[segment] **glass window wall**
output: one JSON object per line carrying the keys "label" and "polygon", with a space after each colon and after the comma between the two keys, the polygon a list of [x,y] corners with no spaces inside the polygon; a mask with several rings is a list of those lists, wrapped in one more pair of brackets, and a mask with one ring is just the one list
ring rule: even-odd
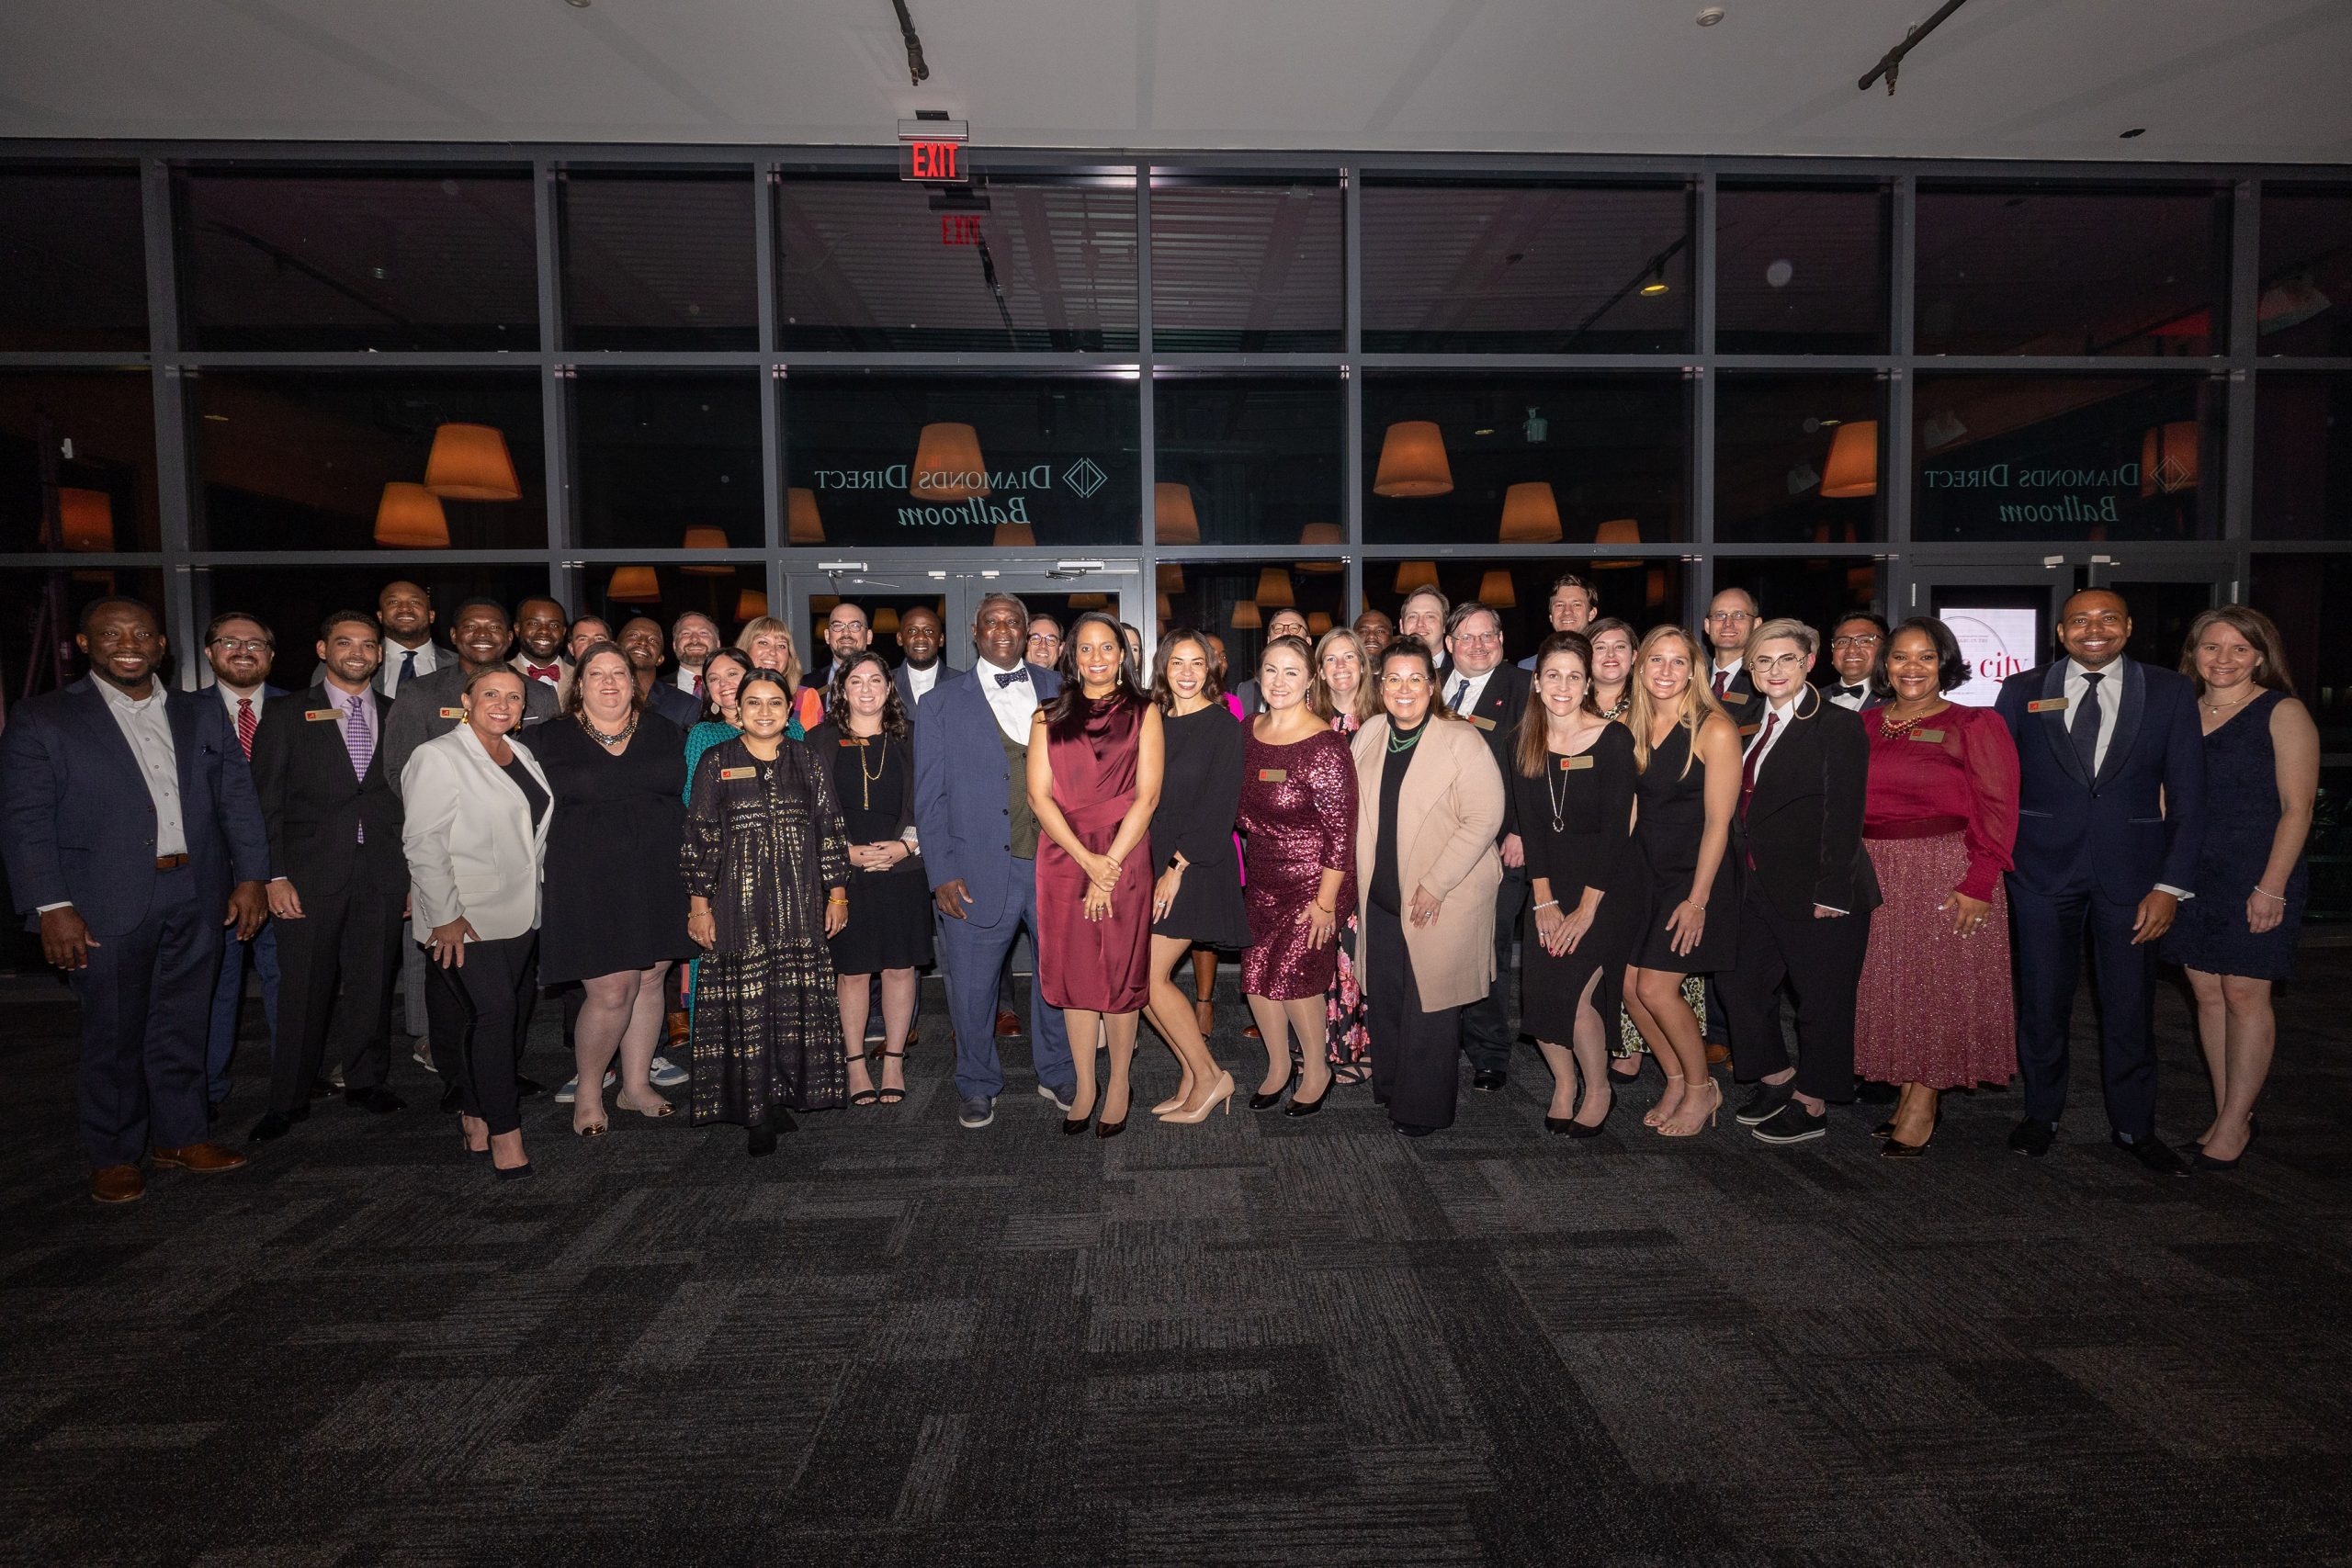
{"label": "glass window wall", "polygon": [[1883,188],[1839,186],[1753,186],[1726,184],[1717,195],[1717,350],[1725,354],[1877,353],[1887,347],[1890,201]]}
{"label": "glass window wall", "polygon": [[560,176],[566,346],[586,350],[751,349],[759,346],[753,189],[750,171],[643,174],[572,170]]}
{"label": "glass window wall", "polygon": [[150,376],[144,371],[0,372],[0,551],[25,552],[61,549],[71,552],[149,551],[160,549],[153,418]]}
{"label": "glass window wall", "polygon": [[1272,180],[1256,184],[1215,183],[1155,174],[1151,199],[1152,311],[1156,353],[1336,352],[1343,346],[1341,198],[1335,179]]}
{"label": "glass window wall", "polygon": [[1156,382],[1154,412],[1158,469],[1152,516],[1155,542],[1167,546],[1199,544],[1296,545],[1304,551],[1335,554],[1344,537],[1342,389],[1337,376],[1239,378],[1162,377]]}
{"label": "glass window wall", "polygon": [[1714,531],[1719,541],[1855,543],[1880,539],[1884,534],[1883,384],[1871,374],[1795,376],[1733,372],[1724,375],[1718,391]]}
{"label": "glass window wall", "polygon": [[2266,186],[2262,200],[2256,352],[2265,355],[2352,356],[2352,190]]}
{"label": "glass window wall", "polygon": [[628,370],[583,368],[571,384],[578,538],[589,548],[759,548],[765,541],[765,514],[758,370]]}
{"label": "glass window wall", "polygon": [[120,167],[0,169],[0,351],[137,350],[148,344],[141,194],[136,169]]}

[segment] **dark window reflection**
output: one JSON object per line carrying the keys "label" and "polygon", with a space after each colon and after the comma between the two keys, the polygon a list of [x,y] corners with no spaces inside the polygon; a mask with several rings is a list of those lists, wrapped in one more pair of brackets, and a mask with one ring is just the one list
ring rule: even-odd
{"label": "dark window reflection", "polygon": [[7,628],[7,697],[13,703],[26,694],[53,690],[87,673],[87,661],[73,643],[81,611],[96,599],[119,595],[144,602],[164,625],[164,572],[150,569],[95,568],[61,561],[55,570],[13,569],[0,572],[0,626]]}
{"label": "dark window reflection", "polygon": [[[742,623],[770,613],[764,567],[757,562],[724,563],[712,561],[686,566],[596,563],[583,568],[581,598],[584,611],[604,617],[616,635],[629,620],[642,615],[657,621],[667,637],[677,617],[690,611],[708,616],[718,626],[723,641],[730,642]],[[805,665],[809,645],[804,642],[798,645]]]}
{"label": "dark window reflection", "polygon": [[[808,594],[798,615],[784,612],[782,616],[793,629],[796,649],[801,651],[805,662],[823,663],[829,657],[823,632],[832,610],[846,600],[865,612],[871,634],[871,645],[895,666],[904,660],[898,635],[904,616],[917,607],[929,609],[940,617],[944,637],[940,656],[950,668],[968,668],[974,660],[967,627],[956,627],[948,621],[947,601],[940,587],[919,572],[877,574],[857,581],[843,581],[843,592]],[[1041,606],[1041,596],[1023,592],[1022,598],[1034,610]],[[1057,607],[1047,610],[1067,624],[1069,617]]]}
{"label": "dark window reflection", "polygon": [[1309,640],[1349,620],[1344,612],[1344,573],[1340,569],[1306,570],[1282,563],[1185,561],[1159,566],[1155,605],[1159,635],[1185,626],[1218,637],[1226,649],[1227,668],[1223,682],[1227,690],[1254,676],[1268,636],[1266,623],[1283,609],[1296,610],[1306,621]]}
{"label": "dark window reflection", "polygon": [[1816,684],[1828,678],[1827,638],[1837,621],[1848,614],[1872,609],[1879,593],[1878,563],[1869,557],[1829,557],[1802,559],[1747,559],[1719,556],[1714,564],[1714,589],[1743,588],[1754,597],[1763,618],[1793,617],[1820,632],[1824,646],[1810,678]]}
{"label": "dark window reflection", "polygon": [[2352,355],[2352,190],[2301,190],[2266,184],[2262,193],[2256,353],[2272,355]]}
{"label": "dark window reflection", "polygon": [[1366,604],[1396,617],[1406,596],[1432,579],[1453,604],[1475,599],[1494,609],[1502,624],[1506,657],[1514,663],[1534,653],[1550,631],[1547,606],[1553,586],[1564,572],[1573,572],[1597,589],[1600,615],[1625,620],[1639,631],[1681,618],[1685,564],[1678,559],[1630,559],[1605,558],[1533,560],[1500,558],[1375,559],[1365,563],[1364,579]]}
{"label": "dark window reflection", "polygon": [[[31,551],[43,548],[43,522],[51,525],[47,546],[80,553],[160,549],[151,389],[147,372],[62,372],[0,373],[0,551]],[[47,497],[55,495],[53,518]]]}
{"label": "dark window reflection", "polygon": [[1080,351],[1133,348],[1137,342],[1135,195],[1133,179],[981,177],[969,191],[944,192],[891,178],[793,174],[775,191],[777,304],[781,347],[809,350]]}
{"label": "dark window reflection", "polygon": [[1724,375],[1717,393],[1716,537],[1734,542],[1864,543],[1883,536],[1882,387],[1872,375],[1781,376],[1731,373]]}
{"label": "dark window reflection", "polygon": [[1159,491],[1153,512],[1155,538],[1162,545],[1209,543],[1284,544],[1334,549],[1343,536],[1342,449],[1344,419],[1340,381],[1332,378],[1257,378],[1245,380],[1162,378],[1154,388]]}
{"label": "dark window reflection", "polygon": [[1130,375],[1009,381],[953,378],[796,372],[785,386],[791,541],[803,544],[854,543],[926,547],[1137,543],[1139,535],[1137,385]]}
{"label": "dark window reflection", "polygon": [[746,369],[650,372],[583,369],[572,384],[572,436],[578,477],[576,497],[579,541],[589,547],[688,548],[715,545],[707,531],[717,528],[729,547],[759,547],[764,541],[764,504],[757,370]]}
{"label": "dark window reflection", "polygon": [[2207,355],[2222,351],[2214,311],[2226,294],[2229,197],[2222,188],[2102,190],[2049,184],[1997,187],[1923,187],[1917,197],[1917,351],[1927,355]]}
{"label": "dark window reflection", "polygon": [[753,189],[749,170],[683,175],[614,174],[574,170],[562,180],[565,343],[587,350],[674,349],[747,349],[758,346]]}
{"label": "dark window reflection", "polygon": [[435,170],[361,173],[202,169],[181,173],[178,182],[183,310],[188,347],[229,350],[535,350],[538,347],[534,197],[529,171]]}
{"label": "dark window reflection", "polygon": [[549,582],[545,567],[485,563],[448,563],[422,558],[361,567],[280,567],[220,565],[203,570],[201,615],[207,617],[232,611],[254,615],[275,633],[277,647],[271,683],[295,690],[308,683],[319,664],[315,649],[322,618],[343,610],[374,611],[383,587],[398,580],[424,587],[435,606],[434,639],[446,648],[458,606],[469,598],[488,597],[505,606],[511,615],[524,598],[547,596]]}
{"label": "dark window reflection", "polygon": [[1883,351],[1887,342],[1888,198],[1881,188],[1748,187],[1724,186],[1717,195],[1717,350],[1727,353],[1868,353]]}
{"label": "dark window reflection", "polygon": [[538,383],[529,372],[386,371],[212,371],[190,378],[190,438],[198,481],[197,538],[209,548],[320,551],[370,548],[543,548],[547,543],[543,420]]}
{"label": "dark window reflection", "polygon": [[1370,351],[1527,352],[1672,352],[1690,344],[1689,195],[1683,187],[1469,186],[1450,183],[1369,183],[1363,192],[1363,345]]}
{"label": "dark window reflection", "polygon": [[2222,402],[2218,382],[2200,375],[2135,378],[1950,376],[1921,379],[1917,389],[1915,537],[1924,540],[2179,539],[2217,537],[2221,529]]}
{"label": "dark window reflection", "polygon": [[1159,353],[1336,351],[1343,344],[1341,195],[1334,182],[1283,181],[1252,185],[1201,184],[1156,177],[1151,200],[1154,346]]}
{"label": "dark window reflection", "polygon": [[1657,543],[1686,537],[1689,399],[1685,383],[1676,375],[1409,377],[1376,373],[1367,378],[1363,395],[1364,516],[1368,541],[1402,544],[1440,539],[1457,544]]}
{"label": "dark window reflection", "polygon": [[2321,728],[2324,750],[2338,752],[2352,751],[2352,558],[2342,555],[2255,555],[2252,560],[2251,603],[2272,617],[2281,631],[2289,668],[2300,697],[2309,705]]}
{"label": "dark window reflection", "polygon": [[2260,376],[2255,397],[2256,435],[2252,532],[2256,539],[2352,538],[2352,375],[2290,375],[2267,371]]}
{"label": "dark window reflection", "polygon": [[23,168],[0,172],[0,351],[139,349],[147,344],[143,228],[140,181],[135,169],[57,170]]}

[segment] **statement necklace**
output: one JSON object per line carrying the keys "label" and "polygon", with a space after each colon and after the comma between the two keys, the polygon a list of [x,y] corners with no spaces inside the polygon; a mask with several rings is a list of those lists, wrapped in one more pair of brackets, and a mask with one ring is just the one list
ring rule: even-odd
{"label": "statement necklace", "polygon": [[596,728],[583,710],[579,716],[579,724],[590,736],[608,750],[624,745],[633,737],[639,727],[639,716],[633,712],[626,728],[616,735],[606,735]]}
{"label": "statement necklace", "polygon": [[1896,739],[1904,738],[1927,720],[1946,710],[1951,705],[1947,703],[1940,707],[1901,720],[1883,718],[1883,735],[1884,739]]}
{"label": "statement necklace", "polygon": [[1416,728],[1410,734],[1400,740],[1392,720],[1392,731],[1386,739],[1387,750],[1391,754],[1400,754],[1413,749],[1426,731],[1428,722],[1426,718],[1420,727]]}
{"label": "statement necklace", "polygon": [[1616,703],[1607,709],[1602,710],[1601,716],[1605,719],[1613,721],[1621,718],[1629,711],[1632,689],[1630,681]]}

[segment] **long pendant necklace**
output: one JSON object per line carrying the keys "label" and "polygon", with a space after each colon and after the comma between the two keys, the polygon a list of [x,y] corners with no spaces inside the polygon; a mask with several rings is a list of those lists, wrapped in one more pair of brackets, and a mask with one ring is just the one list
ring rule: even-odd
{"label": "long pendant necklace", "polygon": [[[1566,801],[1568,772],[1564,766],[1551,770],[1557,778],[1546,777],[1547,797],[1550,803],[1552,825],[1555,835],[1565,831],[1565,808]],[[1564,762],[1567,754],[1561,754]]]}
{"label": "long pendant necklace", "polygon": [[[886,748],[872,745],[868,739],[860,738],[858,763],[861,778],[861,807],[871,810],[870,787],[872,783],[878,780],[887,762]],[[873,773],[867,773],[865,764],[867,751],[875,752],[879,759]]]}

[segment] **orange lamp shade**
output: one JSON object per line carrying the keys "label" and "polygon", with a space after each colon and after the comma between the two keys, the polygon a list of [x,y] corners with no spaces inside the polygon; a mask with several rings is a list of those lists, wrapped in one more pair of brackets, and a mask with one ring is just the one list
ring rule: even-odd
{"label": "orange lamp shade", "polygon": [[1319,637],[1332,630],[1333,622],[1330,615],[1324,612],[1317,611],[1308,614],[1307,624],[1310,636]]}
{"label": "orange lamp shade", "polygon": [[1548,481],[1512,483],[1506,491],[1499,529],[1499,541],[1508,544],[1534,544],[1556,542],[1563,538],[1562,522],[1553,487]]}
{"label": "orange lamp shade", "polygon": [[390,481],[383,487],[372,535],[377,544],[392,547],[428,548],[447,547],[451,541],[441,499],[424,485],[405,481]]}
{"label": "orange lamp shade", "polygon": [[973,425],[959,423],[933,423],[922,427],[909,486],[910,494],[926,500],[959,501],[989,495],[991,488]]}
{"label": "orange lamp shade", "polygon": [[1235,604],[1229,618],[1229,625],[1233,629],[1245,630],[1260,629],[1262,626],[1262,617],[1259,605],[1252,600],[1243,600]]}
{"label": "orange lamp shade", "polygon": [[1261,570],[1257,588],[1256,602],[1264,608],[1295,608],[1296,603],[1290,577],[1283,568],[1269,566]]}
{"label": "orange lamp shade", "polygon": [[2141,458],[2140,491],[2143,497],[2194,490],[2199,483],[2199,429],[2196,421],[2180,421],[2152,427],[2143,435]]}
{"label": "orange lamp shade", "polygon": [[[1340,547],[1344,542],[1341,526],[1335,523],[1310,523],[1303,528],[1299,543],[1306,548],[1331,548]],[[1327,559],[1305,559],[1297,563],[1297,570],[1303,572],[1320,574],[1337,573],[1344,570],[1341,562]]]}
{"label": "orange lamp shade", "polygon": [[[106,492],[82,488],[60,488],[58,501],[62,548],[70,551],[104,552],[114,548],[114,535],[110,498]],[[447,545],[446,527],[438,543]],[[434,512],[437,518],[440,509],[435,502]],[[383,542],[379,522],[379,542]]]}
{"label": "orange lamp shade", "polygon": [[[727,537],[722,528],[704,525],[686,528],[681,546],[686,550],[718,551],[728,548]],[[680,568],[684,572],[695,575],[720,576],[732,575],[733,566],[723,563],[690,563]]]}
{"label": "orange lamp shade", "polygon": [[1036,540],[1033,525],[1025,523],[1001,523],[994,525],[990,543],[997,547],[1028,547],[1035,546]]}
{"label": "orange lamp shade", "polygon": [[1878,488],[1878,421],[1871,420],[1843,423],[1836,429],[1819,491],[1826,498],[1837,499],[1872,496]]}
{"label": "orange lamp shade", "polygon": [[1374,486],[1374,493],[1386,497],[1413,498],[1443,495],[1454,489],[1448,460],[1438,424],[1428,421],[1407,421],[1390,424],[1385,434]]}
{"label": "orange lamp shade", "polygon": [[735,619],[741,623],[768,615],[768,600],[764,590],[745,589],[739,593],[735,608]]}
{"label": "orange lamp shade", "polygon": [[1106,609],[1110,604],[1107,596],[1098,592],[1082,592],[1070,595],[1067,602],[1069,608],[1074,611]]}
{"label": "orange lamp shade", "polygon": [[1185,592],[1185,583],[1181,565],[1174,563],[1161,563],[1156,569],[1157,586],[1159,591],[1172,594]]}
{"label": "orange lamp shade", "polygon": [[607,586],[606,598],[616,603],[658,603],[662,595],[654,569],[649,566],[624,566],[615,570]]}
{"label": "orange lamp shade", "polygon": [[1427,560],[1408,560],[1399,563],[1394,581],[1394,591],[1399,594],[1408,594],[1423,588],[1435,588],[1439,585],[1435,562]]}
{"label": "orange lamp shade", "polygon": [[483,502],[512,502],[521,499],[519,481],[503,434],[495,427],[480,423],[448,423],[436,427],[426,467],[424,487],[443,498]]}
{"label": "orange lamp shade", "polygon": [[1159,618],[1163,624],[1173,619],[1173,610],[1171,597],[1167,592],[1161,591],[1156,593],[1156,612]]}
{"label": "orange lamp shade", "polygon": [[787,497],[787,542],[792,545],[811,545],[825,543],[825,536],[813,489],[805,487],[790,487]]}
{"label": "orange lamp shade", "polygon": [[1638,522],[1631,517],[1606,521],[1598,525],[1595,536],[1596,544],[1611,545],[1639,544],[1642,540]]}
{"label": "orange lamp shade", "polygon": [[1668,592],[1668,575],[1664,566],[1653,566],[1647,573],[1645,587],[1645,604],[1646,608],[1657,608],[1666,603]]}
{"label": "orange lamp shade", "polygon": [[900,619],[899,612],[893,607],[885,606],[876,610],[872,622],[872,631],[882,634],[896,634],[900,628]]}
{"label": "orange lamp shade", "polygon": [[1200,526],[1190,487],[1186,484],[1161,482],[1154,485],[1154,533],[1157,543],[1170,545],[1198,544],[1201,539]]}
{"label": "orange lamp shade", "polygon": [[1516,606],[1515,588],[1510,571],[1501,569],[1488,570],[1483,574],[1477,597],[1479,602],[1491,609],[1511,608]]}

